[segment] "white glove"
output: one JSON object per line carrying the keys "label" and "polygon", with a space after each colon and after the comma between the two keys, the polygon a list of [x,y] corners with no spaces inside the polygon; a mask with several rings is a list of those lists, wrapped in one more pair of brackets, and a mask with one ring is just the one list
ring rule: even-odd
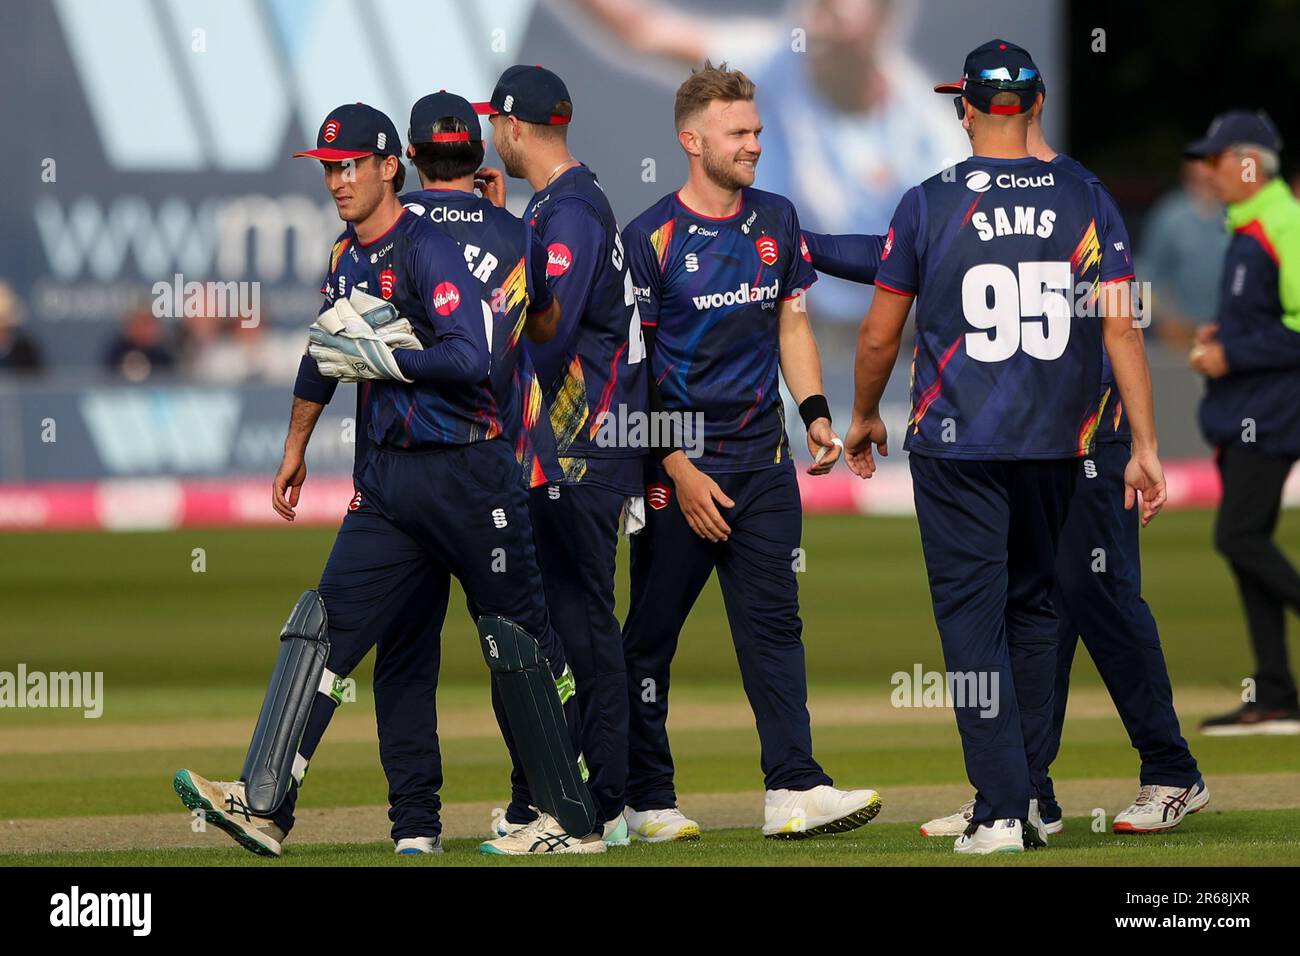
{"label": "white glove", "polygon": [[348,381],[367,380],[397,380],[411,382],[401,371],[391,351],[396,348],[423,349],[409,321],[398,316],[396,309],[388,302],[355,290],[349,299],[339,301],[330,309],[320,315],[310,328],[308,353],[315,360],[322,375]]}

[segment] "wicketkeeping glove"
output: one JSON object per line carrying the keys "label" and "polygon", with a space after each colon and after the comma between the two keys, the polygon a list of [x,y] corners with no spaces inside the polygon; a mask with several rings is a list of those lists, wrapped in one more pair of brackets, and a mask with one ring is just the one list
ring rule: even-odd
{"label": "wicketkeeping glove", "polygon": [[355,290],[347,300],[338,300],[332,308],[321,314],[309,329],[308,354],[315,360],[322,375],[348,381],[384,379],[411,382],[401,371],[391,350],[396,348],[423,349],[408,320],[398,317],[395,307],[383,300]]}

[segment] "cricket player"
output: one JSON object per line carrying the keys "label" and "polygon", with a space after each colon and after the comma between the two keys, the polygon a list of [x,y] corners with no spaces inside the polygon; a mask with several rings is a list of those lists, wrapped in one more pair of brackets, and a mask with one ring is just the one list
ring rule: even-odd
{"label": "cricket player", "polygon": [[[622,845],[629,839],[623,812],[627,770],[627,695],[621,631],[615,612],[614,581],[620,517],[630,506],[632,527],[643,518],[642,443],[626,440],[646,412],[644,344],[625,250],[612,208],[594,173],[570,154],[566,137],[573,114],[572,98],[560,76],[540,66],[518,65],[504,70],[489,101],[475,105],[492,123],[494,145],[509,176],[525,179],[535,191],[523,215],[546,249],[546,282],[565,308],[556,335],[545,343],[531,341],[526,345],[543,383],[563,475],[562,482],[532,491],[530,506],[548,606],[576,676],[589,788],[609,844]],[[530,792],[516,756],[509,805],[493,819],[493,829],[503,836],[536,817]],[[505,177],[496,169],[480,170],[494,201],[505,202]]]}
{"label": "cricket player", "polygon": [[[548,444],[547,455],[539,456],[530,484],[534,536],[543,577],[551,620],[574,667],[579,712],[598,732],[583,731],[581,757],[589,771],[588,784],[606,844],[627,843],[620,803],[610,807],[604,773],[611,749],[622,763],[626,731],[609,743],[600,732],[614,721],[600,706],[602,670],[590,666],[602,648],[591,644],[591,631],[600,603],[588,604],[584,591],[608,587],[609,615],[613,614],[613,568],[621,496],[609,527],[608,556],[599,547],[606,543],[583,535],[592,522],[592,511],[580,508],[576,495],[561,497],[560,478],[575,471],[571,432],[565,431],[564,456],[552,470],[542,468],[542,460],[555,461],[555,438],[543,391],[552,391],[549,381],[537,377],[527,347],[519,365],[528,370],[528,399],[523,405],[529,431]],[[522,281],[525,263],[532,283],[550,288],[554,301],[571,301],[548,330],[547,340],[573,335],[574,315],[588,306],[581,289],[556,286],[553,267],[536,222],[523,221],[472,191],[477,184],[491,197],[502,184],[498,170],[480,170],[484,155],[481,121],[474,105],[454,94],[440,92],[423,98],[412,109],[408,151],[424,189],[403,196],[408,208],[430,219],[459,242],[486,299],[499,294],[502,282]],[[515,818],[509,827],[494,819],[492,847],[510,849],[547,839],[546,822],[536,809],[501,696],[494,692],[494,704],[514,762]],[[624,707],[621,648],[615,620],[612,640],[619,683],[617,704]],[[551,500],[573,501],[572,513],[556,514],[538,505]],[[529,337],[528,346],[538,345],[538,337]]]}
{"label": "cricket player", "polygon": [[[319,159],[341,218],[348,223],[332,252],[324,308],[311,330],[309,351],[321,374],[363,381],[369,447],[356,479],[356,490],[318,587],[300,597],[281,634],[280,653],[239,781],[212,782],[187,769],[173,781],[182,800],[251,851],[276,857],[292,824],[297,789],[338,702],[332,693],[381,635],[442,626],[452,574],[459,579],[478,622],[484,656],[505,700],[544,816],[554,813],[571,827],[527,852],[599,852],[604,850],[579,772],[563,707],[576,719],[571,673],[546,613],[527,509],[527,494],[505,426],[530,292],[525,281],[508,287],[495,315],[478,306],[462,249],[431,222],[404,208],[397,197],[403,177],[400,138],[388,117],[362,103],[338,107],[322,122],[316,149],[297,154]],[[397,775],[386,758],[390,789],[423,795],[425,802],[393,800],[394,829],[417,852],[438,852],[441,769],[435,732],[414,748],[398,748],[407,759]],[[306,472],[301,458],[324,404],[296,395],[286,448],[283,512],[291,520]],[[418,711],[435,703],[424,691],[437,669],[437,652],[416,653],[408,640],[418,698],[389,716],[390,743],[437,727]],[[556,318],[544,288],[532,304],[544,327]],[[414,721],[410,728],[393,725],[402,712]]]}
{"label": "cricket player", "polygon": [[[1094,454],[1079,460],[1080,472],[1057,554],[1054,605],[1058,615],[1058,658],[1051,736],[1044,759],[1049,766],[1060,748],[1073,655],[1082,637],[1141,760],[1139,792],[1134,802],[1113,819],[1114,833],[1144,833],[1171,829],[1209,803],[1209,793],[1180,728],[1172,697],[1172,689],[1154,617],[1141,595],[1141,565],[1137,517],[1124,509],[1124,474],[1133,441],[1105,349]],[[1070,171],[1093,188],[1098,209],[1097,230],[1100,245],[1131,259],[1131,244],[1118,206],[1098,178],[1075,160],[1050,148],[1037,117],[1030,117],[1027,146],[1032,156]],[[874,283],[886,239],[884,235],[828,236],[805,232],[814,267],[852,281]],[[1045,767],[1033,780],[1044,827],[1049,836],[1063,829],[1062,814]],[[973,798],[951,815],[924,823],[920,831],[927,836],[959,836],[969,824],[975,802]],[[936,92],[961,92],[951,84],[938,85]],[[1098,547],[1106,560],[1103,570],[1096,570]],[[964,104],[959,94],[957,104],[966,127]]]}
{"label": "cricket player", "polygon": [[[1067,164],[1043,162],[1029,152],[1028,126],[1041,112],[1040,74],[1026,50],[998,39],[971,51],[956,87],[974,156],[904,194],[882,247],[874,300],[860,330],[855,373],[854,420],[845,443],[853,473],[868,479],[876,470],[872,447],[887,455],[887,436],[878,408],[913,300],[918,304],[912,410],[906,438],[922,544],[969,777],[977,792],[969,822],[953,847],[959,853],[1018,852],[1047,842],[1032,778],[1045,772],[1051,746],[1058,621],[1051,600],[1056,557],[1082,457],[1091,455],[1096,432],[1103,338],[1132,427],[1132,452],[1124,472],[1127,508],[1140,501],[1144,525],[1163,507],[1166,489],[1156,449],[1150,385],[1141,333],[1132,323],[1128,284],[1132,277],[1126,250],[1101,244],[1097,190]],[[955,691],[976,681],[998,689],[992,709]],[[1104,325],[1074,299],[1081,291],[1084,305],[1100,304]]]}
{"label": "cricket player", "polygon": [[671,663],[682,627],[704,584],[717,569],[746,694],[755,715],[766,787],[764,836],[779,838],[807,837],[853,829],[874,819],[882,804],[875,790],[839,791],[813,757],[796,574],[802,521],[799,491],[785,430],[777,367],[801,409],[816,476],[828,472],[842,453],[822,390],[820,360],[801,295],[817,277],[801,248],[798,218],[788,199],[752,188],[760,153],[761,120],[754,103],[755,86],[742,72],[706,64],[682,84],[676,95],[675,124],[690,167],[687,182],[629,223],[624,234],[650,366],[652,414],[702,417],[702,443],[657,449],[648,473],[646,528],[632,540],[630,610],[623,629],[629,708],[628,824],[639,838],[651,841],[699,838],[699,826],[679,811],[666,726]]}

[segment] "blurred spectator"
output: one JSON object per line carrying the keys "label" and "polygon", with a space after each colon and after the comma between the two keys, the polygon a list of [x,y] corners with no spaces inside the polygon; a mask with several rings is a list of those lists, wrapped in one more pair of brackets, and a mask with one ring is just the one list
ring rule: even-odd
{"label": "blurred spectator", "polygon": [[0,281],[0,371],[30,374],[39,373],[43,366],[41,355],[33,340],[18,328],[25,319],[23,304],[7,282]]}
{"label": "blurred spectator", "polygon": [[1300,238],[1300,204],[1278,173],[1281,138],[1271,120],[1262,112],[1233,111],[1216,118],[1204,138],[1188,146],[1187,155],[1203,159],[1216,192],[1226,205],[1227,225],[1233,231],[1223,264],[1215,323],[1198,329],[1189,360],[1191,367],[1208,379],[1199,417],[1206,440],[1216,447],[1222,494],[1214,532],[1215,547],[1228,562],[1241,596],[1256,664],[1253,691],[1238,710],[1205,721],[1200,728],[1206,734],[1300,733],[1300,703],[1288,660],[1285,610],[1300,611],[1300,575],[1274,540],[1285,482],[1300,453]]}
{"label": "blurred spectator", "polygon": [[1209,168],[1203,162],[1188,160],[1183,163],[1181,186],[1158,201],[1150,213],[1144,232],[1137,272],[1142,279],[1152,283],[1151,329],[1161,340],[1182,351],[1190,346],[1197,326],[1213,319],[1223,258],[1229,239],[1224,227],[1224,208],[1213,188]]}
{"label": "blurred spectator", "polygon": [[148,308],[137,308],[124,316],[120,329],[109,345],[105,353],[104,363],[108,371],[131,382],[142,382],[157,374],[170,372],[175,364],[174,354],[164,341],[164,327]]}
{"label": "blurred spectator", "polygon": [[307,337],[301,332],[279,334],[266,331],[264,324],[246,325],[235,319],[204,318],[186,321],[186,346],[183,356],[183,367],[187,376],[200,382],[216,384],[235,384],[245,382],[288,382],[294,380]]}

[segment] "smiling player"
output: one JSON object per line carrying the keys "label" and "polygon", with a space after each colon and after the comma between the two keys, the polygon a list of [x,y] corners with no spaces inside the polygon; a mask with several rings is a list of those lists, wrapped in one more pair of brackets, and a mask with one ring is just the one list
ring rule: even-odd
{"label": "smiling player", "polygon": [[676,96],[675,122],[690,169],[686,184],[634,219],[624,233],[650,363],[652,412],[703,413],[703,450],[695,462],[680,448],[660,449],[649,476],[647,526],[632,543],[631,606],[623,631],[630,712],[628,822],[639,838],[653,841],[699,838],[699,825],[678,811],[667,732],[669,670],[682,626],[708,577],[718,572],[744,685],[757,722],[766,790],[764,836],[794,838],[853,829],[873,819],[881,805],[875,790],[839,791],[813,757],[796,574],[802,519],[798,486],[786,436],[778,368],[800,408],[815,462],[809,473],[826,474],[841,454],[822,389],[820,361],[801,293],[817,278],[801,251],[798,218],[788,199],[753,188],[761,127],[752,83],[742,72],[707,65],[683,83]]}

